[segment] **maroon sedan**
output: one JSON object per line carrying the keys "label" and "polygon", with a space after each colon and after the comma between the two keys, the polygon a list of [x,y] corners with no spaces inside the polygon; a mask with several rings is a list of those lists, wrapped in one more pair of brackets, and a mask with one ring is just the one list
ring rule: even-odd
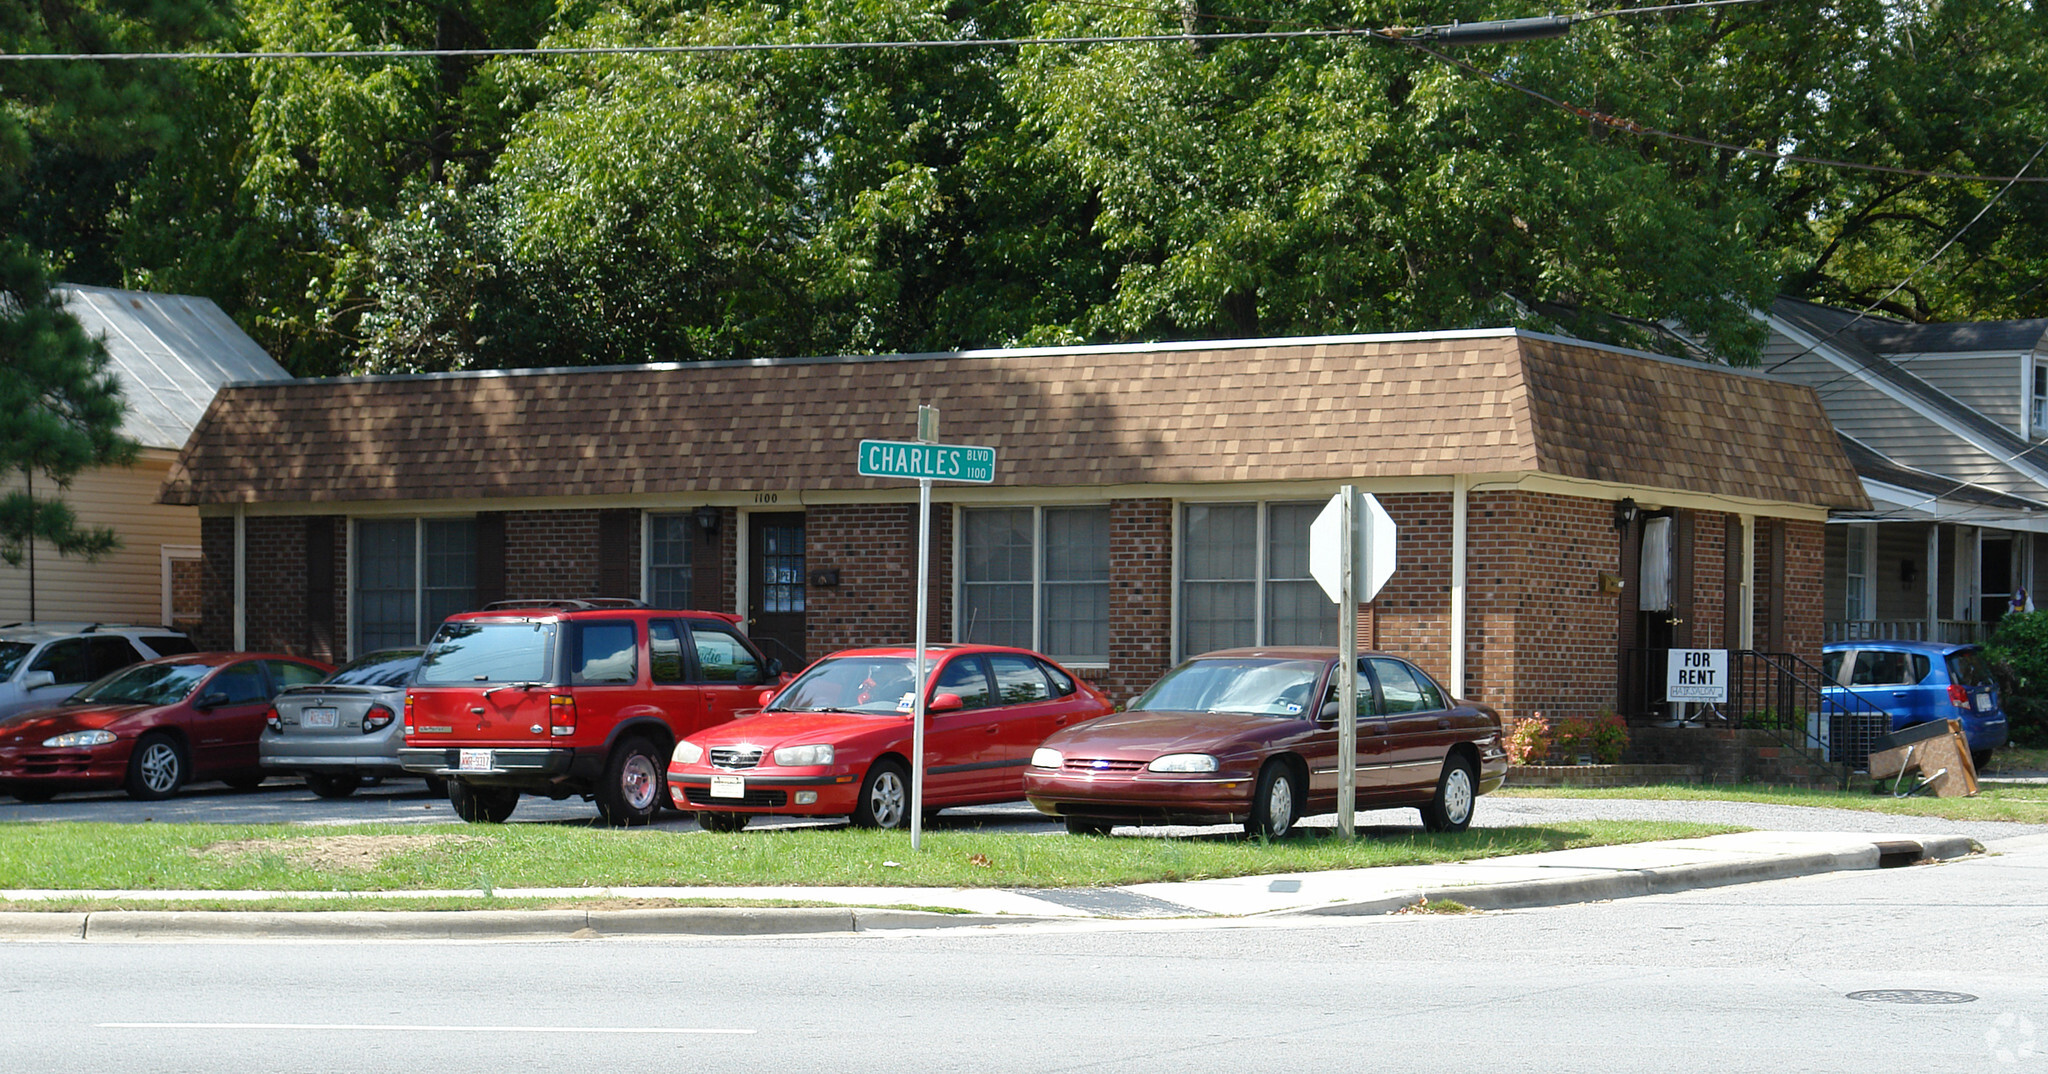
{"label": "maroon sedan", "polygon": [[[1248,834],[1280,837],[1302,817],[1338,809],[1338,661],[1333,648],[1229,649],[1198,656],[1174,668],[1121,713],[1052,734],[1034,754],[1025,775],[1025,795],[1040,812],[1063,818],[1070,833],[1104,833],[1117,824],[1242,822]],[[1470,822],[1476,796],[1498,788],[1507,772],[1500,717],[1491,708],[1452,699],[1423,670],[1395,655],[1365,652],[1359,658],[1356,791],[1359,809],[1416,807],[1429,831],[1462,831]]]}
{"label": "maroon sedan", "polygon": [[0,791],[25,801],[45,801],[59,792],[121,786],[133,798],[155,801],[173,796],[188,780],[219,779],[234,787],[253,787],[264,779],[257,747],[272,697],[285,686],[319,681],[332,669],[326,665],[285,655],[241,653],[194,653],[138,663],[92,683],[57,707],[21,713],[0,720]]}

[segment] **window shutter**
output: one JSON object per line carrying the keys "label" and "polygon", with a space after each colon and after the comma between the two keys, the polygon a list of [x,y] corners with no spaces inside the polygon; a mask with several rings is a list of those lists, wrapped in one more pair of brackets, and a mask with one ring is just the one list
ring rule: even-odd
{"label": "window shutter", "polygon": [[335,663],[339,655],[335,641],[335,529],[338,519],[326,516],[312,516],[304,519],[305,577],[304,581],[305,651],[316,659]]}
{"label": "window shutter", "polygon": [[506,522],[504,512],[484,512],[476,515],[474,522],[475,554],[475,600],[478,608],[506,598]]}
{"label": "window shutter", "polygon": [[630,510],[605,510],[599,512],[598,552],[599,558],[596,597],[639,597],[639,586],[635,584],[632,560],[632,528],[637,518],[637,512]]}

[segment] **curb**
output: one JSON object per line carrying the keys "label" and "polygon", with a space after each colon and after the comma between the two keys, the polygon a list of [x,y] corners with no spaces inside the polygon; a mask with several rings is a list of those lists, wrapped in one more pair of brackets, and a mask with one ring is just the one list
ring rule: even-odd
{"label": "curb", "polygon": [[1750,883],[1840,871],[1864,870],[1957,858],[1984,851],[1982,846],[1968,837],[1946,836],[1919,840],[1887,840],[1845,851],[1781,855],[1722,863],[1709,863],[1640,870],[1618,870],[1604,875],[1565,877],[1498,884],[1418,889],[1412,893],[1290,911],[1273,915],[1368,916],[1387,914],[1423,901],[1451,900],[1478,910],[1520,909],[1601,901]]}
{"label": "curb", "polygon": [[793,935],[1030,924],[1054,919],[837,907],[741,908],[690,907],[663,909],[589,910],[361,911],[164,911],[130,910],[52,913],[0,912],[0,939],[123,942],[200,941],[481,941],[591,939],[616,937]]}

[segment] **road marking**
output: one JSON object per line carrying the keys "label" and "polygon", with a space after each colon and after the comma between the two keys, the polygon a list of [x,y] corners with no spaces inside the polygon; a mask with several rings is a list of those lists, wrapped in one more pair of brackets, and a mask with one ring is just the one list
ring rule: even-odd
{"label": "road marking", "polygon": [[753,1029],[717,1028],[490,1025],[438,1025],[339,1023],[256,1023],[113,1022],[97,1024],[96,1028],[197,1030],[336,1031],[475,1033],[581,1033],[604,1034],[755,1034]]}

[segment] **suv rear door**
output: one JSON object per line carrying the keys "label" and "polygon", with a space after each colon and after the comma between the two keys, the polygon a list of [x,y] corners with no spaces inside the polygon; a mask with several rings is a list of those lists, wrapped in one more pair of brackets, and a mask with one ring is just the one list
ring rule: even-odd
{"label": "suv rear door", "polygon": [[[552,621],[516,620],[469,620],[444,624],[437,633],[410,692],[413,708],[407,715],[420,746],[491,745],[547,746],[548,740],[550,686],[559,681],[557,653],[558,629]],[[543,729],[539,736],[531,732],[536,724]]]}

